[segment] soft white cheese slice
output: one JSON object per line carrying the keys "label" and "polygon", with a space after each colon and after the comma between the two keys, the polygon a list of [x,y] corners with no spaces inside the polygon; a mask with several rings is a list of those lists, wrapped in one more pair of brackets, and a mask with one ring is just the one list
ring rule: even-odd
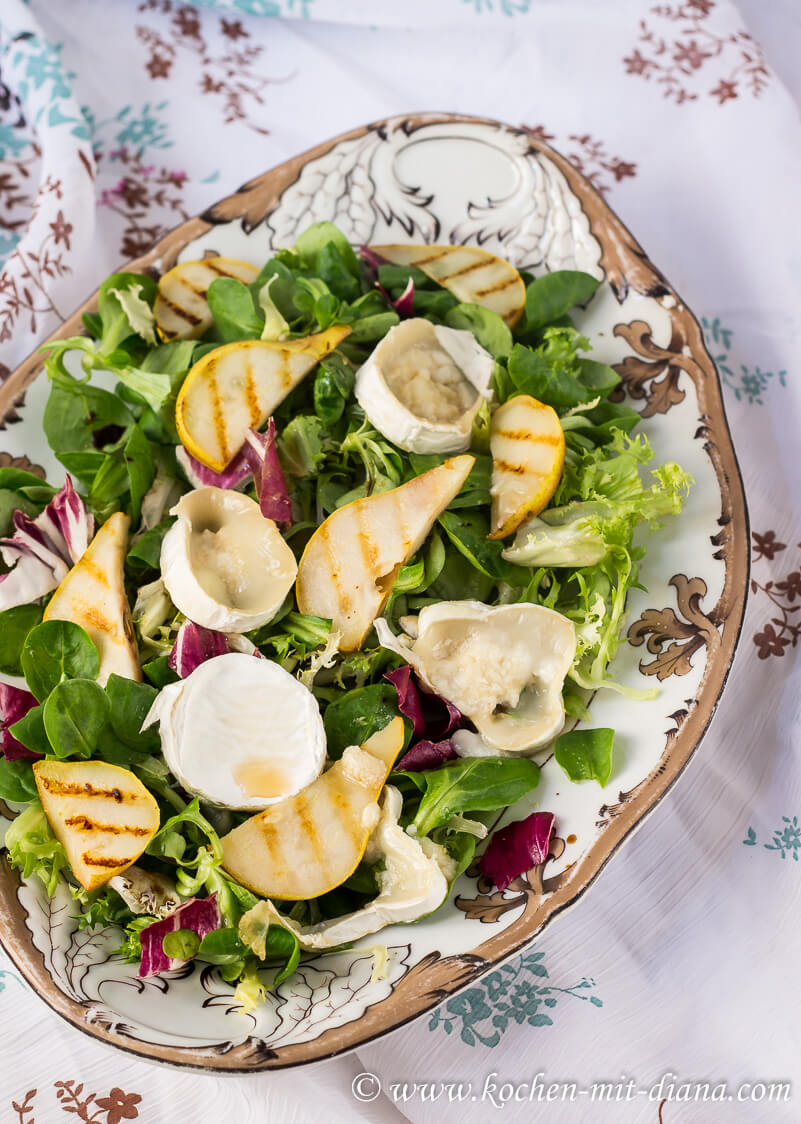
{"label": "soft white cheese slice", "polygon": [[321,774],[326,754],[326,739],[318,704],[311,692],[273,661],[256,659],[251,655],[232,651],[204,662],[186,679],[162,689],[146,718],[143,728],[159,721],[163,754],[171,771],[184,788],[209,803],[233,809],[260,810],[302,790]]}
{"label": "soft white cheese slice", "polygon": [[436,325],[422,318],[413,318],[402,321],[388,332],[356,374],[355,395],[370,421],[381,433],[405,450],[418,453],[453,453],[469,448],[473,421],[483,401],[490,398],[494,360],[469,331]]}
{"label": "soft white cheese slice", "polygon": [[209,487],[187,493],[171,511],[179,518],[163,539],[160,562],[164,584],[174,605],[191,620],[205,627],[224,632],[246,632],[266,624],[277,612],[296,579],[297,565],[294,555],[273,521],[264,517],[255,501],[232,490]]}
{"label": "soft white cheese slice", "polygon": [[459,753],[473,755],[524,754],[551,742],[560,732],[565,721],[561,687],[575,655],[576,639],[573,622],[556,611],[532,604],[488,606],[476,601],[450,601],[423,608],[416,622],[416,639],[393,635],[385,619],[374,622],[380,643],[406,660],[429,688],[450,701],[473,722],[481,738],[454,736]]}

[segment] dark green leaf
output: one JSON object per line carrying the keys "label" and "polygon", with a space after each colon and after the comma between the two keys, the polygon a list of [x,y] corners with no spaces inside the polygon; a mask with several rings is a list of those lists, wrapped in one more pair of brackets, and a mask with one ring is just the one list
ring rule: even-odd
{"label": "dark green leaf", "polygon": [[58,684],[49,695],[43,707],[44,727],[55,754],[60,759],[75,757],[90,758],[97,747],[100,735],[108,719],[110,710],[109,701],[103,689],[95,682],[89,679],[72,679]]}
{"label": "dark green leaf", "polygon": [[569,409],[598,397],[598,392],[588,388],[581,383],[578,376],[580,370],[576,351],[571,348],[550,346],[551,340],[535,351],[521,344],[515,344],[509,359],[508,374],[517,390],[559,410]]}
{"label": "dark green leaf", "polygon": [[502,557],[503,543],[486,537],[489,532],[489,519],[483,511],[469,510],[457,512],[445,511],[440,517],[439,521],[451,542],[475,568],[496,581],[504,581],[511,585],[524,586],[528,584],[530,576],[527,570],[506,561]]}
{"label": "dark green leaf", "polygon": [[112,674],[107,682],[106,691],[110,706],[109,720],[115,735],[123,742],[134,749],[146,753],[158,753],[160,746],[160,740],[156,726],[141,731],[142,724],[158,693],[154,687]]}
{"label": "dark green leaf", "polygon": [[221,928],[205,935],[202,939],[196,955],[197,959],[219,966],[241,964],[243,968],[247,951],[246,947],[239,938],[236,930],[231,928]]}
{"label": "dark green leaf", "polygon": [[257,311],[249,288],[238,279],[226,277],[219,277],[212,281],[207,294],[208,305],[214,319],[219,336],[224,343],[248,339],[260,339],[265,320]]}
{"label": "dark green leaf", "polygon": [[103,447],[116,444],[123,433],[133,422],[133,417],[124,403],[115,395],[101,389],[75,380],[66,383],[60,382],[52,387],[43,415],[43,429],[51,448],[57,453]]}
{"label": "dark green leaf", "polygon": [[128,565],[135,569],[159,568],[161,547],[163,539],[169,529],[175,522],[175,517],[169,517],[158,524],[139,538],[129,551],[126,560]]}
{"label": "dark green leaf", "polygon": [[7,489],[0,488],[0,536],[14,535],[13,514],[19,509],[29,516],[34,517],[39,514],[41,508],[39,504],[33,502],[21,493]]}
{"label": "dark green leaf", "polygon": [[487,601],[496,583],[494,579],[488,576],[478,569],[456,548],[452,547],[447,551],[443,568],[429,592],[440,600],[470,600]]}
{"label": "dark green leaf", "polygon": [[470,331],[484,348],[497,358],[508,356],[512,349],[513,341],[511,330],[499,315],[491,310],[472,303],[459,303],[446,313],[444,319],[448,327]]}
{"label": "dark green leaf", "polygon": [[0,758],[0,800],[23,804],[32,802],[37,796],[37,790],[32,769],[32,763],[28,760],[9,761],[4,758]]}
{"label": "dark green leaf", "polygon": [[110,455],[106,455],[94,478],[87,497],[89,504],[97,509],[105,509],[120,499],[128,491],[128,472],[125,462],[121,458]]}
{"label": "dark green leaf", "polygon": [[355,278],[359,278],[359,266],[354,250],[342,232],[333,223],[322,221],[311,224],[297,239],[294,250],[303,266],[320,274],[320,258],[329,246],[333,246],[337,251],[344,266]]}
{"label": "dark green leaf", "polygon": [[562,735],[556,740],[554,747],[554,758],[572,781],[597,780],[602,787],[606,785],[611,775],[613,750],[614,730],[607,728],[574,730]]}
{"label": "dark green leaf", "polygon": [[76,451],[61,451],[58,455],[59,460],[69,473],[76,478],[87,491],[91,488],[99,471],[106,461],[113,458],[103,451],[91,449]]}
{"label": "dark green leaf", "polygon": [[100,661],[97,649],[86,631],[71,621],[52,620],[42,622],[29,632],[22,650],[21,662],[22,670],[31,691],[39,702],[43,702],[54,688],[66,678],[96,679],[99,672]]}
{"label": "dark green leaf", "polygon": [[139,426],[133,426],[123,452],[130,493],[131,516],[134,528],[138,525],[141,509],[141,501],[153,482],[155,467],[150,445]]}
{"label": "dark green leaf", "polygon": [[[328,286],[332,293],[342,301],[352,301],[358,298],[360,294],[360,287],[358,277],[358,264],[354,273],[346,262],[338,246],[329,241],[320,251],[317,256],[315,272]],[[355,256],[349,246],[350,258],[355,262]]]}
{"label": "dark green leaf", "polygon": [[27,714],[10,728],[11,735],[28,749],[37,754],[46,755],[51,753],[52,749],[44,727],[44,707],[40,705],[32,708]]}
{"label": "dark green leaf", "polygon": [[560,270],[543,275],[527,286],[524,325],[524,331],[529,332],[549,325],[577,305],[586,302],[595,293],[600,283],[597,279],[586,273],[578,271]]}
{"label": "dark green leaf", "polygon": [[382,729],[400,713],[397,704],[397,691],[389,682],[382,682],[349,691],[329,704],[325,712],[324,720],[329,756],[337,760],[348,746],[362,744],[374,733]]}
{"label": "dark green leaf", "polygon": [[17,676],[22,674],[21,655],[25,640],[30,630],[40,623],[43,610],[39,605],[22,605],[0,612],[0,673]]}
{"label": "dark green leaf", "polygon": [[314,383],[314,403],[315,413],[328,427],[339,421],[345,408],[345,404],[353,389],[355,372],[338,354],[334,353],[320,362]]}
{"label": "dark green leaf", "polygon": [[162,943],[162,948],[165,955],[173,959],[188,960],[192,959],[198,952],[201,944],[201,939],[193,929],[178,929],[165,934]]}
{"label": "dark green leaf", "polygon": [[353,323],[351,333],[346,342],[352,344],[372,343],[381,339],[394,326],[400,322],[400,318],[396,312],[388,311],[361,318]]}
{"label": "dark green leaf", "polygon": [[37,489],[46,488],[51,496],[55,493],[55,489],[35,474],[19,469],[11,467],[0,467],[0,488],[15,491],[26,491],[30,488]]}
{"label": "dark green leaf", "polygon": [[160,690],[167,685],[179,681],[179,677],[169,666],[168,661],[169,657],[166,655],[145,663],[142,668],[143,673],[148,681]]}
{"label": "dark green leaf", "polygon": [[408,775],[418,786],[425,785],[425,790],[413,822],[418,834],[423,836],[444,825],[452,816],[473,811],[492,811],[507,807],[535,788],[539,780],[539,767],[531,760],[524,758],[483,758],[465,758],[436,769]]}
{"label": "dark green leaf", "polygon": [[605,397],[609,392],[620,384],[621,378],[609,365],[585,358],[580,358],[579,363],[580,373],[579,377],[584,386],[595,392],[594,396]]}

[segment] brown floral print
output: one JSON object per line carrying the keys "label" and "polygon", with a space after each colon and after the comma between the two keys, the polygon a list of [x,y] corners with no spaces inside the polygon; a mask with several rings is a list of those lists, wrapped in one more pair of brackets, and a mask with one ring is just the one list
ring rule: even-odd
{"label": "brown floral print", "polygon": [[759,97],[768,84],[770,73],[760,46],[747,31],[723,32],[715,25],[715,11],[718,6],[713,0],[687,0],[674,5],[658,5],[650,9],[651,20],[641,20],[638,44],[622,60],[626,73],[652,82],[662,90],[663,96],[681,105],[702,97],[712,97],[720,106],[743,95]]}
{"label": "brown floral print", "polygon": [[[75,1116],[85,1124],[122,1124],[126,1121],[139,1119],[138,1105],[142,1102],[142,1096],[135,1093],[127,1093],[118,1087],[112,1087],[106,1096],[100,1096],[95,1092],[86,1092],[84,1083],[69,1080],[54,1082],[52,1088],[63,1112]],[[36,1107],[35,1102],[40,1090],[35,1088],[28,1091],[20,1102],[12,1100],[11,1106],[17,1117],[18,1124],[36,1124],[34,1113]]]}
{"label": "brown floral print", "polygon": [[[777,612],[752,637],[759,659],[766,660],[773,656],[783,657],[787,650],[795,648],[801,635],[801,619],[797,616],[801,608],[801,567],[786,572],[784,577],[761,582],[752,576],[750,586],[752,594],[766,597]],[[753,532],[752,560],[756,562],[763,559],[769,563],[780,553],[787,549],[786,543],[778,541],[774,529],[760,533]]]}
{"label": "brown floral print", "polygon": [[603,194],[607,194],[612,186],[636,175],[637,169],[636,164],[616,156],[611,156],[604,143],[588,133],[559,135],[549,132],[544,125],[531,126],[523,125],[523,129],[532,136],[549,144],[553,142],[558,150]]}

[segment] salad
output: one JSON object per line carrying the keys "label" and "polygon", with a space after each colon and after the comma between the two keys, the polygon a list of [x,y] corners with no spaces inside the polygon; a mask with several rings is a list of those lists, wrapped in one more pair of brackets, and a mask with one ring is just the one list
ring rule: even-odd
{"label": "salad", "polygon": [[595,360],[569,314],[591,299],[600,282],[582,272],[558,271],[536,278],[479,248],[449,245],[352,247],[334,225],[318,222],[262,266],[220,257],[181,263],[159,278],[121,272],[105,280],[82,336],[45,345],[50,391],[42,426],[67,475],[60,489],[18,468],[0,468],[0,718],[0,797],[18,811],[4,838],[9,863],[52,893],[66,879],[82,926],[117,926],[124,932],[120,950],[146,977],[195,960],[217,966],[247,1010],[293,973],[302,955],[346,947],[394,923],[417,921],[443,905],[456,878],[475,862],[500,889],[547,858],[555,817],[541,810],[492,830],[501,812],[537,787],[541,760],[552,754],[571,781],[607,783],[614,765],[614,730],[592,728],[586,702],[598,688],[645,695],[613,680],[608,669],[622,638],[627,592],[636,584],[645,530],[678,513],[691,480],[676,463],[646,468],[653,454],[611,368]]}

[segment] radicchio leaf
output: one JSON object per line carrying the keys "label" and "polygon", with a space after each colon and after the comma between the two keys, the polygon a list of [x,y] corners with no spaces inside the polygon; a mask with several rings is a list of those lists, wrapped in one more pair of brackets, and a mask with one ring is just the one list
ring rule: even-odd
{"label": "radicchio leaf", "polygon": [[394,301],[390,300],[392,306],[401,318],[406,318],[414,315],[414,300],[415,290],[413,278],[410,276],[405,289],[403,293]]}
{"label": "radicchio leaf", "polygon": [[462,723],[463,717],[460,711],[451,703],[437,694],[423,690],[419,685],[416,675],[410,665],[406,665],[386,673],[384,677],[394,685],[398,693],[398,705],[401,713],[413,722],[413,741],[423,738],[429,739],[434,742],[443,740]]}
{"label": "radicchio leaf", "polygon": [[241,453],[245,458],[253,475],[262,514],[278,524],[289,525],[292,521],[292,513],[291,502],[278,455],[276,443],[276,428],[274,420],[270,417],[266,432],[260,433],[252,429],[249,430]]}
{"label": "radicchio leaf", "polygon": [[554,824],[554,815],[549,812],[533,812],[526,819],[510,823],[494,833],[480,861],[480,871],[502,891],[518,876],[545,862],[548,856],[550,839]]}
{"label": "radicchio leaf", "polygon": [[183,679],[188,677],[195,669],[207,660],[230,652],[228,641],[224,634],[204,627],[187,620],[181,626],[177,635],[175,644],[168,658],[168,666]]}
{"label": "radicchio leaf", "polygon": [[54,590],[85,551],[93,534],[94,518],[87,511],[82,499],[75,491],[68,475],[64,485],[39,516],[33,519],[19,509],[13,512],[14,536],[0,539],[0,553],[6,565],[12,568],[0,577],[0,611],[33,602]]}
{"label": "radicchio leaf", "polygon": [[181,966],[185,960],[168,957],[163,948],[163,940],[169,933],[184,929],[192,930],[201,939],[209,933],[222,927],[216,892],[204,899],[194,898],[186,902],[164,918],[143,929],[140,935],[142,953],[139,974],[140,979]]}
{"label": "radicchio leaf", "polygon": [[211,486],[227,489],[237,489],[251,474],[251,468],[245,456],[244,449],[239,451],[223,472],[218,473],[211,469],[195,458],[182,446],[178,446],[176,450],[176,458],[191,484],[196,488]]}
{"label": "radicchio leaf", "polygon": [[186,678],[199,666],[207,660],[231,652],[238,652],[260,658],[264,658],[259,650],[246,636],[238,634],[227,635],[204,627],[187,620],[180,627],[172,650],[168,658],[168,665],[182,679]]}
{"label": "radicchio leaf", "polygon": [[30,750],[10,734],[10,727],[25,716],[32,708],[38,705],[34,696],[27,691],[4,683],[0,683],[0,731],[2,731],[2,753],[8,761],[23,759],[39,759],[42,755]]}
{"label": "radicchio leaf", "polygon": [[436,742],[424,739],[414,744],[394,766],[394,770],[398,771],[415,772],[438,768],[449,761],[457,759],[458,755],[449,739]]}
{"label": "radicchio leaf", "polygon": [[364,244],[360,246],[360,255],[366,264],[373,277],[377,275],[378,268],[382,265],[386,263],[385,259],[374,251],[370,246]]}

